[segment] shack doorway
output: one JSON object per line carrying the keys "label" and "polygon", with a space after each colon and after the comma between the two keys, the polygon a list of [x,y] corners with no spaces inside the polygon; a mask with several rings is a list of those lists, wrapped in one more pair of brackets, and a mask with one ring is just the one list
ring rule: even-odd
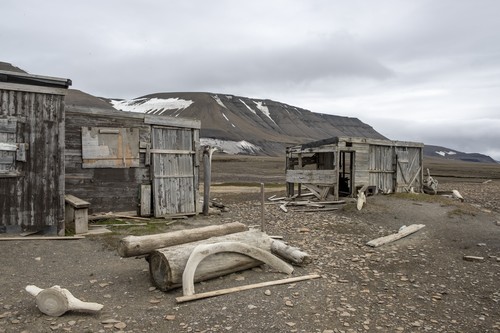
{"label": "shack doorway", "polygon": [[194,177],[193,173],[195,169],[193,166],[195,153],[193,135],[191,129],[177,129],[165,127],[159,127],[155,126],[152,130],[152,147],[151,151],[152,157],[152,164],[151,168],[152,172],[153,195],[154,217],[161,217],[169,214],[190,213],[195,212],[195,198]]}
{"label": "shack doorway", "polygon": [[355,168],[355,152],[351,151],[339,151],[339,196],[349,196],[353,195],[353,184],[355,184],[354,178]]}

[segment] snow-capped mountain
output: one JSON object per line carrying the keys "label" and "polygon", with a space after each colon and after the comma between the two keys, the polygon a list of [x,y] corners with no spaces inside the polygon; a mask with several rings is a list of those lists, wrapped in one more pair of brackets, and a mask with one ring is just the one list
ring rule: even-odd
{"label": "snow-capped mountain", "polygon": [[386,138],[368,125],[356,118],[338,116],[315,113],[305,109],[270,100],[264,100],[224,94],[206,93],[158,93],[130,100],[109,100],[112,106],[118,110],[168,116],[200,119],[202,125],[201,136],[205,141],[210,139],[213,144],[220,146],[221,150],[228,152],[235,151],[246,154],[264,154],[275,155],[284,153],[284,147],[291,145],[338,136],[357,136],[381,139]]}

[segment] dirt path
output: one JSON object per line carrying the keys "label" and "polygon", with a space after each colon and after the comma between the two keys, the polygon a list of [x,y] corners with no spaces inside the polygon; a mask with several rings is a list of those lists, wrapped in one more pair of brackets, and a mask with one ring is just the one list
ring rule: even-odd
{"label": "dirt path", "polygon": [[[314,262],[306,267],[297,267],[294,276],[319,273],[323,278],[298,283],[253,290],[176,305],[175,297],[182,295],[180,289],[165,293],[153,289],[150,283],[147,263],[144,259],[120,258],[110,246],[109,236],[93,237],[77,241],[1,241],[0,332],[298,332],[500,332],[500,227],[497,207],[488,206],[489,199],[474,203],[493,211],[486,212],[470,205],[444,201],[433,203],[403,199],[392,196],[368,197],[367,206],[359,213],[351,203],[340,211],[317,213],[282,212],[277,205],[266,205],[266,227],[269,234],[280,235],[291,244],[313,254]],[[67,288],[78,298],[104,304],[104,309],[96,315],[70,313],[58,318],[46,317],[37,310],[33,298],[23,290],[28,283],[44,288],[57,284]],[[176,224],[176,228],[238,221],[251,225],[260,224],[259,192],[215,193],[214,197],[228,205],[231,211],[222,215],[190,219]],[[195,285],[198,292],[279,279],[286,276],[261,267]],[[401,226],[421,222],[427,226],[412,236],[376,249],[365,246],[366,241],[397,231]],[[458,188],[466,197],[471,193],[484,193],[484,185]],[[484,262],[463,261],[463,255],[483,256]],[[499,187],[498,182],[487,186]]]}

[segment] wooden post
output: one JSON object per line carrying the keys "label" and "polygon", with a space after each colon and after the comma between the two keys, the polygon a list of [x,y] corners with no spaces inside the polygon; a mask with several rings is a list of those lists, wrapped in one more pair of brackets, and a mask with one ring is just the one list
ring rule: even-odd
{"label": "wooden post", "polygon": [[265,232],[265,198],[264,183],[262,183],[260,184],[261,190],[261,231],[264,232]]}
{"label": "wooden post", "polygon": [[203,152],[204,177],[204,194],[203,209],[203,213],[206,217],[209,213],[210,190],[211,178],[211,161],[212,155],[216,148],[212,148],[208,145],[204,147]]}

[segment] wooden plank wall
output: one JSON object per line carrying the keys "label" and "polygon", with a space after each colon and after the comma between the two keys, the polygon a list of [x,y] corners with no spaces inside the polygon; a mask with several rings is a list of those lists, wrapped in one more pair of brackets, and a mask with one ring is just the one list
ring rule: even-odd
{"label": "wooden plank wall", "polygon": [[145,153],[141,153],[139,157],[139,167],[129,168],[82,168],[82,127],[139,128],[139,142],[150,143],[150,125],[144,124],[142,119],[134,117],[101,115],[96,111],[92,115],[82,112],[78,112],[78,108],[72,108],[66,111],[66,150],[65,154],[66,170],[66,192],[91,203],[88,213],[104,212],[137,211],[139,202],[140,184],[150,184],[150,167],[145,165]]}
{"label": "wooden plank wall", "polygon": [[[193,131],[190,129],[178,129],[162,127],[154,127],[152,144],[154,155],[152,160],[154,173],[153,184],[153,192],[156,199],[154,210],[155,216],[162,216],[167,214],[186,213],[196,213],[195,192],[198,190],[194,183],[194,176],[193,172],[195,169],[194,158],[196,158],[193,141]],[[171,153],[176,151],[183,153]]]}
{"label": "wooden plank wall", "polygon": [[0,118],[15,118],[17,123],[16,143],[25,143],[29,145],[25,153],[25,162],[16,161],[15,170],[21,175],[17,177],[0,177],[0,224],[7,232],[9,228],[15,231],[34,231],[43,230],[51,232],[61,231],[64,227],[64,99],[64,95],[21,91],[2,89],[0,85]]}
{"label": "wooden plank wall", "polygon": [[352,147],[350,150],[355,152],[354,157],[354,179],[355,183],[354,184],[354,188],[357,186],[361,186],[369,184],[369,162],[370,158],[368,145],[363,143],[353,143]]}
{"label": "wooden plank wall", "polygon": [[369,152],[370,157],[369,158],[370,162],[369,167],[369,175],[370,179],[368,184],[371,185],[377,186],[379,190],[386,192],[394,190],[395,167],[394,162],[394,147],[388,146],[370,145]]}

